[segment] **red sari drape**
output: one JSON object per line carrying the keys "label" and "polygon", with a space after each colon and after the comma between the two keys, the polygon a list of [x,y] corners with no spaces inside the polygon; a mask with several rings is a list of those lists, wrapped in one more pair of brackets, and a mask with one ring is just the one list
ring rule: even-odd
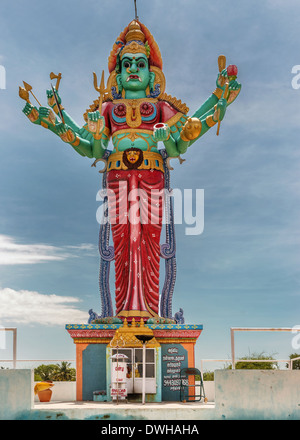
{"label": "red sari drape", "polygon": [[107,177],[108,189],[109,216],[111,224],[115,255],[115,281],[116,315],[122,318],[126,317],[129,321],[133,318],[148,318],[158,315],[159,299],[160,238],[162,225],[164,174],[158,170],[140,170],[136,169],[127,171],[121,170],[110,170]]}

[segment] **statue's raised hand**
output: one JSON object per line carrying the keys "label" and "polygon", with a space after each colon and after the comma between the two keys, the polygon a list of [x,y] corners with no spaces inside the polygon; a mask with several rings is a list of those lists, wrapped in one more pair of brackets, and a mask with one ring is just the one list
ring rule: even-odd
{"label": "statue's raised hand", "polygon": [[215,111],[213,117],[213,118],[216,122],[221,121],[222,121],[225,115],[226,111],[227,104],[227,100],[223,97],[218,102],[215,107]]}
{"label": "statue's raised hand", "polygon": [[[49,106],[54,109],[54,110],[57,114],[57,111],[55,111],[59,109],[55,109],[56,105],[56,102],[54,97],[53,92],[52,90],[46,90],[47,97],[48,103]],[[54,88],[55,93],[57,98],[58,104],[61,105],[61,99],[59,95],[57,90]]]}
{"label": "statue's raised hand", "polygon": [[98,110],[93,112],[88,112],[88,129],[93,135],[95,139],[100,138],[105,127],[105,120],[103,116],[102,117],[100,113]]}
{"label": "statue's raised hand", "polygon": [[39,110],[39,116],[41,120],[48,124],[51,123],[49,124],[55,125],[56,119],[56,118],[53,112],[50,108],[46,107],[40,107]]}
{"label": "statue's raised hand", "polygon": [[216,82],[217,87],[223,90],[224,91],[225,89],[226,81],[228,78],[227,69],[224,69],[218,74]]}
{"label": "statue's raised hand", "polygon": [[32,106],[28,101],[22,111],[28,117],[30,121],[36,124],[40,124],[39,112],[36,107]]}
{"label": "statue's raised hand", "polygon": [[241,85],[236,79],[232,79],[234,80],[229,81],[229,87],[228,89],[229,91],[227,99],[227,105],[231,104],[237,97],[241,90]]}
{"label": "statue's raised hand", "polygon": [[234,65],[229,65],[227,68],[222,70],[218,75],[216,83],[217,87],[223,90],[224,92],[226,85],[227,82],[228,84],[228,92],[225,98],[227,99],[227,105],[231,104],[237,97],[240,92],[241,88],[241,84],[236,80],[238,71],[237,67]]}
{"label": "statue's raised hand", "polygon": [[170,135],[170,128],[167,124],[161,123],[157,123],[154,127],[153,135],[155,142],[161,141],[165,141],[169,139]]}
{"label": "statue's raised hand", "polygon": [[55,128],[56,132],[61,139],[65,142],[67,143],[71,143],[75,141],[76,137],[75,133],[68,125],[61,123],[60,123],[55,126]]}

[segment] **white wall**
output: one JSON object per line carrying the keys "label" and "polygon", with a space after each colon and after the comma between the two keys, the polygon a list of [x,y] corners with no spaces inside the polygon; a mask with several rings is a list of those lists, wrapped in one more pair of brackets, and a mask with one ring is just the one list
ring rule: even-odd
{"label": "white wall", "polygon": [[[205,396],[207,398],[208,402],[214,402],[215,400],[215,385],[214,381],[203,381],[203,384]],[[195,390],[196,394],[200,394],[200,387],[197,387],[196,385]]]}
{"label": "white wall", "polygon": [[[50,389],[52,390],[52,394],[51,401],[76,401],[76,381],[54,381],[54,386]],[[39,402],[39,398],[36,394],[34,397],[34,402]],[[35,384],[39,382],[34,382],[33,387],[34,389]]]}
{"label": "white wall", "polygon": [[31,386],[33,378],[33,374],[31,370],[27,369],[19,370],[6,369],[4,370],[0,370],[0,420],[14,420],[18,414],[22,419],[22,414],[28,413],[31,409],[33,401],[32,396],[33,395]]}
{"label": "white wall", "polygon": [[300,371],[293,370],[215,370],[215,393],[216,413],[217,417],[223,419],[246,420],[300,420]]}

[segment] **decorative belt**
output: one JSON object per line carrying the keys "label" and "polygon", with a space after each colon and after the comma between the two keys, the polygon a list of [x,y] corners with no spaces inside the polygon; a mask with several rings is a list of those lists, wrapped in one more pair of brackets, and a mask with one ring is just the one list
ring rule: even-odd
{"label": "decorative belt", "polygon": [[131,148],[122,152],[112,153],[109,157],[107,161],[107,171],[114,170],[133,170],[131,169],[146,170],[154,169],[164,172],[163,159],[160,153],[144,151],[137,148]]}

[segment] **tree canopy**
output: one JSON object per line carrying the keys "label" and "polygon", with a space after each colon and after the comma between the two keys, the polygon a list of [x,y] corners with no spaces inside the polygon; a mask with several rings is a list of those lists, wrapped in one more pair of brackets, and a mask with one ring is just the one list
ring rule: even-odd
{"label": "tree canopy", "polygon": [[34,369],[34,381],[45,381],[49,380],[54,381],[76,381],[76,369],[70,367],[71,363],[70,362],[62,361],[61,364],[47,364],[49,365],[42,364],[38,366],[38,367]]}

